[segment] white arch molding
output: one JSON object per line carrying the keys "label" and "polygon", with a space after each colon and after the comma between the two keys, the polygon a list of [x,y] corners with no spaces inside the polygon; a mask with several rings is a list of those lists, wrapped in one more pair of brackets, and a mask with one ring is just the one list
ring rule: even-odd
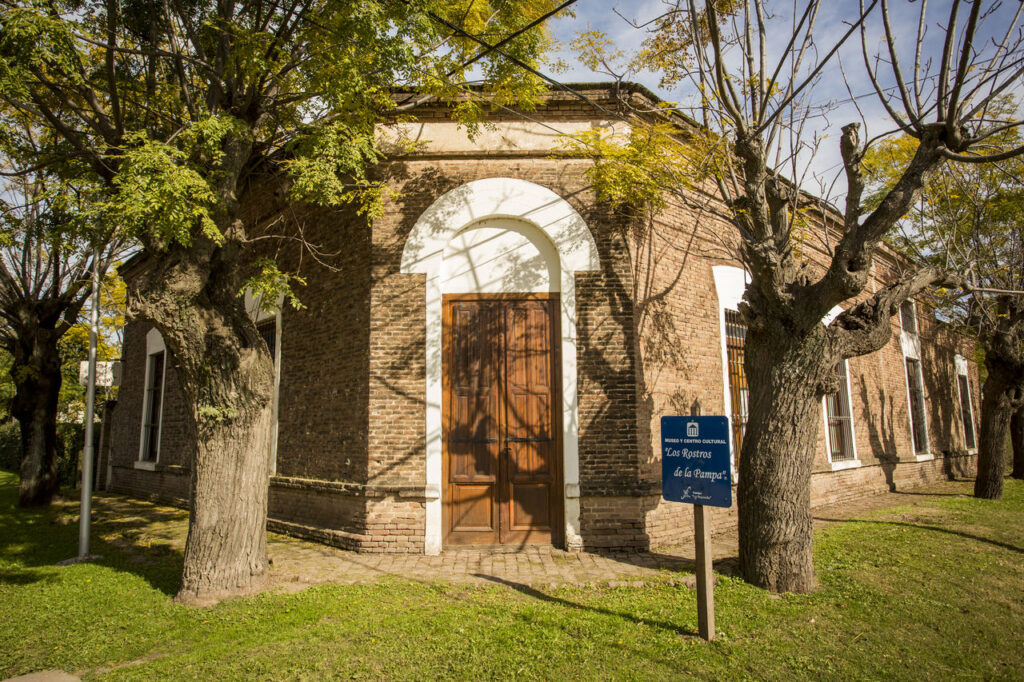
{"label": "white arch molding", "polygon": [[[521,179],[488,178],[467,183],[442,195],[420,216],[409,234],[402,254],[401,273],[425,273],[426,361],[425,415],[426,475],[426,509],[425,554],[439,554],[442,543],[442,294],[449,293],[522,292],[550,291],[560,293],[565,539],[570,549],[582,546],[579,528],[579,482],[575,272],[599,270],[598,249],[589,228],[569,203],[549,189]],[[486,267],[480,267],[480,253],[490,254]]]}

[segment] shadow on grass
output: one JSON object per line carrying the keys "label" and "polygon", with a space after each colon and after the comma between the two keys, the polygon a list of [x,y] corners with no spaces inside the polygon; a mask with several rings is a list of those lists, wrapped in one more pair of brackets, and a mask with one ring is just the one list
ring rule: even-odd
{"label": "shadow on grass", "polygon": [[912,496],[935,497],[961,497],[966,498],[971,496],[963,493],[949,493],[927,492],[901,491],[895,491],[890,494],[898,496]]}
{"label": "shadow on grass", "polygon": [[[25,585],[57,579],[55,573],[45,569],[78,554],[79,503],[69,497],[42,508],[21,508],[17,506],[18,476],[0,471],[0,554],[9,565],[0,570],[0,585]],[[142,508],[115,497],[97,495],[94,499],[94,513],[91,537],[91,551],[101,557],[93,563],[137,575],[165,594],[172,596],[176,593],[183,565],[183,554],[164,538],[146,536],[151,524],[181,520],[181,512],[148,505]]]}
{"label": "shadow on grass", "polygon": [[936,526],[897,521],[878,521],[858,519],[814,517],[817,520],[838,523],[854,523],[905,527],[914,529],[929,530],[959,537],[987,544],[1014,552],[1024,554],[1024,548],[1014,545],[982,536],[957,530]]}
{"label": "shadow on grass", "polygon": [[[696,559],[691,548],[686,555],[674,554],[666,554],[658,552],[636,552],[624,553],[620,552],[598,553],[602,556],[625,564],[644,568],[661,569],[694,575],[696,570]],[[734,576],[739,575],[739,557],[734,555],[717,557],[713,561],[713,570],[724,575]]]}
{"label": "shadow on grass", "polygon": [[505,586],[535,599],[575,610],[585,611],[614,617],[640,624],[651,625],[684,636],[696,637],[699,633],[693,630],[673,624],[649,619],[641,619],[629,613],[625,613],[604,608],[588,606],[548,594],[524,584],[481,573],[475,573],[474,576]]}

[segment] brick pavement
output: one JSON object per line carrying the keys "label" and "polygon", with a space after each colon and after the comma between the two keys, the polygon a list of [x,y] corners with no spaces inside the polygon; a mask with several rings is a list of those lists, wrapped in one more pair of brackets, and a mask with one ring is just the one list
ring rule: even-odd
{"label": "brick pavement", "polygon": [[[437,557],[412,554],[364,554],[339,549],[269,532],[268,537],[271,585],[290,592],[318,583],[356,584],[373,582],[391,576],[426,582],[443,581],[452,583],[482,585],[499,583],[545,587],[564,585],[636,585],[656,582],[692,584],[693,545],[688,544],[645,553],[598,554],[565,552],[545,545],[516,548],[447,550]],[[96,500],[96,530],[100,538],[121,548],[136,562],[149,562],[153,553],[182,551],[188,525],[185,511],[116,495],[99,495]],[[876,509],[920,502],[919,491],[903,493],[890,493],[814,510],[817,525],[848,519]],[[714,536],[715,571],[733,574],[736,567],[737,543],[735,528]],[[963,483],[941,483],[926,490],[948,494],[970,494]],[[69,514],[77,506],[66,502]],[[67,522],[76,520],[68,514]]]}

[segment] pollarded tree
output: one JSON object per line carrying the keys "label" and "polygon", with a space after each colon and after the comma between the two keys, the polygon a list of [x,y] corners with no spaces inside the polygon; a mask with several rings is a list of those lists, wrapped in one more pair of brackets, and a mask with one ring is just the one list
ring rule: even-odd
{"label": "pollarded tree", "polygon": [[[1001,161],[983,164],[953,161],[938,169],[925,184],[917,201],[902,221],[904,229],[892,240],[896,247],[911,255],[962,275],[961,289],[939,292],[938,301],[953,323],[975,335],[984,351],[987,374],[983,388],[975,496],[994,500],[1001,497],[1013,416],[1024,404],[1024,236],[1019,228],[1024,211],[1024,157],[1013,156]],[[918,140],[902,135],[877,146],[865,159],[869,177],[879,189],[875,196],[882,196],[917,152]],[[1003,155],[1020,147],[1024,140],[1018,129],[1011,128],[994,135],[979,146],[979,151],[990,156]],[[1018,109],[1015,101],[1008,99],[994,105],[993,110],[1004,119]]]}
{"label": "pollarded tree", "polygon": [[[907,7],[917,15],[910,41],[897,37],[887,0],[841,5],[814,0],[796,4],[751,0],[675,0],[651,23],[644,50],[629,68],[651,68],[662,74],[662,86],[686,88],[678,109],[692,111],[713,165],[710,176],[725,207],[721,215],[736,228],[739,255],[751,275],[740,310],[746,322],[745,368],[749,387],[749,415],[739,459],[738,495],[741,568],[746,581],[777,591],[809,591],[814,585],[810,480],[822,396],[837,389],[836,367],[842,360],[880,350],[891,338],[891,319],[905,299],[951,278],[938,267],[907,267],[898,279],[872,292],[872,264],[886,236],[914,204],[931,175],[951,158],[971,163],[995,160],[975,151],[988,137],[1021,122],[992,115],[990,103],[1023,75],[1019,9],[994,2],[952,0],[936,22],[924,1]],[[813,96],[825,69],[851,37],[860,34],[862,74],[897,129],[918,141],[917,150],[886,194],[871,209],[865,205],[863,160],[867,146],[858,123],[844,126],[839,144],[847,189],[840,210],[822,210],[821,248],[827,255],[824,264],[811,263],[799,245],[815,202],[801,190],[810,155],[824,139],[812,128],[830,107]],[[599,185],[606,176],[613,195],[620,165],[613,158],[591,174]],[[688,181],[660,186],[685,204],[697,201]],[[670,178],[679,174],[660,166],[644,170],[643,177]],[[845,310],[826,325],[827,314],[845,304]],[[871,45],[874,35],[880,42],[877,54]]]}
{"label": "pollarded tree", "polygon": [[4,176],[0,205],[0,346],[12,356],[9,374],[16,390],[11,401],[11,414],[19,422],[21,441],[19,504],[23,506],[48,505],[57,491],[56,456],[58,404],[63,381],[60,340],[77,322],[80,313],[91,292],[90,281],[94,264],[105,274],[121,247],[102,226],[102,220],[92,212],[94,186],[66,182],[49,171],[25,166],[25,158],[38,159],[44,150],[34,132],[17,117],[5,117],[0,155]]}
{"label": "pollarded tree", "polygon": [[[534,64],[550,41],[539,19],[556,9],[550,0],[499,1],[379,0],[254,0],[110,0],[84,4],[68,0],[5,0],[0,29],[0,98],[64,138],[68,152],[115,192],[106,208],[142,246],[143,262],[129,285],[129,310],[153,322],[174,357],[197,444],[192,472],[189,530],[179,600],[203,601],[257,589],[267,572],[265,539],[272,362],[238,294],[248,286],[265,294],[288,288],[290,277],[265,258],[252,270],[243,268],[255,226],[245,219],[245,206],[274,178],[290,175],[290,199],[332,205],[358,203],[371,219],[380,205],[383,188],[371,180],[370,168],[381,158],[375,143],[376,126],[396,114],[392,93],[397,86],[417,89],[424,96],[454,98],[468,74],[479,71],[504,103],[530,104],[541,83],[450,28],[491,35],[504,51]],[[478,112],[468,103],[455,111],[470,118]]]}

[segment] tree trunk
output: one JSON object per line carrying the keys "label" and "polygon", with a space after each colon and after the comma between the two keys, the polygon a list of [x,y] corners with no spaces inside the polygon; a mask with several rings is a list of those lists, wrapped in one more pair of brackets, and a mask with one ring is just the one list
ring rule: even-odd
{"label": "tree trunk", "polygon": [[47,506],[59,490],[56,472],[56,426],[59,392],[62,384],[61,363],[57,343],[59,336],[52,330],[38,328],[28,331],[20,330],[10,374],[14,382],[16,391],[11,408],[12,414],[20,423],[22,458],[20,470],[19,506]]}
{"label": "tree trunk", "polygon": [[[263,587],[267,568],[266,527],[269,474],[269,435],[271,427],[271,412],[269,399],[259,408],[258,392],[250,389],[233,377],[221,375],[217,380],[222,389],[253,393],[253,408],[237,418],[208,421],[200,426],[197,453],[192,469],[189,531],[186,543],[182,581],[176,600],[197,605],[212,603],[225,597],[251,593]],[[253,380],[266,373],[261,357],[260,367],[247,372]]]}
{"label": "tree trunk", "polygon": [[267,347],[246,311],[240,292],[242,262],[235,246],[207,245],[207,249],[172,247],[161,259],[152,259],[150,269],[130,281],[131,310],[153,322],[162,335],[168,351],[168,363],[178,375],[189,420],[189,439],[195,442],[192,459],[189,527],[178,601],[201,605],[256,591],[264,585],[267,566],[266,535],[273,366]]}
{"label": "tree trunk", "polygon": [[1013,456],[1013,463],[1011,476],[1016,479],[1024,479],[1024,409],[1018,409],[1012,416],[1010,424],[1010,433]]}
{"label": "tree trunk", "polygon": [[740,455],[738,492],[740,563],[745,581],[775,592],[809,592],[816,586],[813,564],[813,529],[810,505],[810,479],[821,414],[821,396],[816,392],[823,372],[832,370],[822,358],[821,333],[814,333],[801,344],[779,322],[765,321],[765,329],[747,331],[745,364],[750,391],[749,418]]}
{"label": "tree trunk", "polygon": [[987,360],[989,373],[984,386],[981,407],[977,474],[974,489],[974,497],[989,499],[1000,499],[1002,495],[1006,461],[1005,452],[1010,433],[1010,424],[1015,410],[1009,394],[1010,388],[1003,379],[1000,370]]}
{"label": "tree trunk", "polygon": [[196,444],[192,454],[189,529],[185,547],[182,579],[176,601],[201,605],[259,590],[265,583],[267,567],[266,528],[270,457],[269,444],[274,367],[267,347],[246,311],[242,295],[247,263],[243,249],[247,239],[237,194],[242,172],[253,150],[250,136],[226,134],[221,142],[222,152],[215,175],[218,200],[211,213],[220,234],[217,239],[197,232],[188,243],[146,243],[147,264],[129,283],[129,310],[153,322],[165,342],[168,363],[179,376],[190,434]]}

